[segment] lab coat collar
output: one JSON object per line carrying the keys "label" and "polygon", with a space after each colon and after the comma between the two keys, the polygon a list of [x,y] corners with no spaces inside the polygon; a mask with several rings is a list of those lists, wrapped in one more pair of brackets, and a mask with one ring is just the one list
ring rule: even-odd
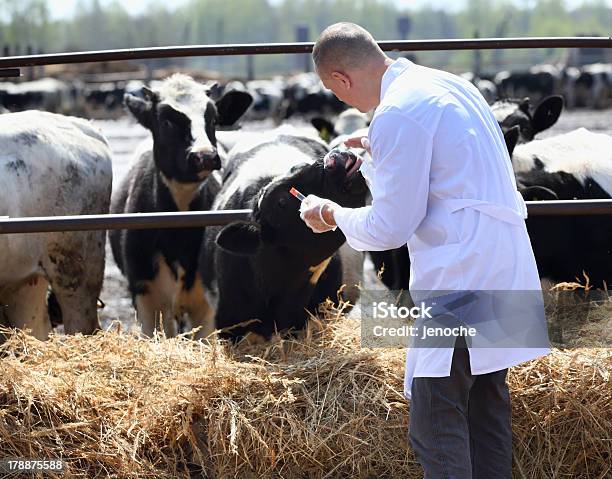
{"label": "lab coat collar", "polygon": [[408,68],[414,64],[406,58],[400,57],[387,67],[387,69],[383,75],[381,82],[380,101],[382,101],[387,90],[391,83]]}

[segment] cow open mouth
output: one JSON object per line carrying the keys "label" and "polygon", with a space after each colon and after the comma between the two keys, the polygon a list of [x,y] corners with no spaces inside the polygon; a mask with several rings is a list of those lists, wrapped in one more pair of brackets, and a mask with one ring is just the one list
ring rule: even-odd
{"label": "cow open mouth", "polygon": [[363,160],[347,150],[337,150],[335,149],[327,154],[324,160],[324,165],[325,169],[333,170],[339,168],[343,168],[346,173],[346,179],[350,179],[359,169]]}

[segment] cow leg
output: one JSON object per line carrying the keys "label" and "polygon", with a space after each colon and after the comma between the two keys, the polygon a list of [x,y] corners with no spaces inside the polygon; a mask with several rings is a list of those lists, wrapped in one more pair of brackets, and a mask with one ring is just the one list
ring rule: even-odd
{"label": "cow leg", "polygon": [[33,336],[40,340],[47,339],[52,330],[47,311],[46,298],[48,283],[44,277],[37,276],[23,282],[3,298],[0,302],[5,305],[4,310],[4,314],[9,325],[21,329],[30,329]]}
{"label": "cow leg", "polygon": [[97,302],[102,286],[104,271],[104,250],[105,238],[102,232],[72,233],[64,243],[50,245],[48,249],[48,255],[43,261],[43,266],[52,289],[61,308],[65,331],[69,334],[81,333],[86,334],[92,334],[100,328],[98,320]]}
{"label": "cow leg", "polygon": [[152,337],[155,331],[161,331],[163,327],[165,337],[173,337],[177,335],[177,322],[172,310],[171,303],[167,298],[161,298],[162,300],[154,294],[149,293],[136,295],[134,301],[136,309],[137,318],[141,325],[141,331],[145,336]]}
{"label": "cow leg", "polygon": [[203,285],[199,275],[197,275],[193,286],[188,290],[182,289],[178,297],[179,310],[184,310],[189,314],[192,328],[200,327],[195,336],[196,339],[203,339],[211,335],[214,330],[214,310],[209,304],[206,298]]}
{"label": "cow leg", "polygon": [[191,324],[193,328],[200,328],[195,335],[195,339],[203,339],[208,337],[215,331],[215,313],[214,309],[210,307],[205,297],[200,297],[195,301],[191,302],[187,310],[191,319]]}
{"label": "cow leg", "polygon": [[200,327],[200,328],[195,334],[195,339],[204,339],[210,336],[214,331],[214,310],[210,308],[206,300],[203,301],[194,308],[189,310],[189,314],[192,324],[192,328]]}
{"label": "cow leg", "polygon": [[138,287],[144,292],[135,295],[134,301],[137,312],[137,318],[141,324],[143,334],[152,338],[155,330],[161,331],[163,325],[163,327],[166,337],[174,337],[177,333],[177,322],[174,314],[173,301],[174,292],[176,289],[176,280],[172,272],[163,258],[159,258],[158,263],[157,273],[154,279],[150,281],[141,281],[142,287]]}

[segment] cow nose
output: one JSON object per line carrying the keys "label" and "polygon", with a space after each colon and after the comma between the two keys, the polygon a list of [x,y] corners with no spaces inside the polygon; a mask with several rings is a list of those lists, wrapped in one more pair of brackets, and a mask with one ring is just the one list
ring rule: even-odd
{"label": "cow nose", "polygon": [[204,170],[217,170],[221,168],[221,163],[220,158],[216,149],[204,151],[193,151],[189,153],[188,158],[189,163],[199,171]]}
{"label": "cow nose", "polygon": [[324,169],[333,169],[340,165],[342,161],[342,158],[340,152],[336,150],[331,150],[324,158]]}

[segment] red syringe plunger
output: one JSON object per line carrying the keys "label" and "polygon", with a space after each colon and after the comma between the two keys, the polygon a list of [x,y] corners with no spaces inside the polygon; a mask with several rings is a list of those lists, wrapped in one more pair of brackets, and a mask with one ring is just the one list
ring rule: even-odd
{"label": "red syringe plunger", "polygon": [[289,191],[292,195],[302,202],[306,197],[295,188],[293,186]]}

